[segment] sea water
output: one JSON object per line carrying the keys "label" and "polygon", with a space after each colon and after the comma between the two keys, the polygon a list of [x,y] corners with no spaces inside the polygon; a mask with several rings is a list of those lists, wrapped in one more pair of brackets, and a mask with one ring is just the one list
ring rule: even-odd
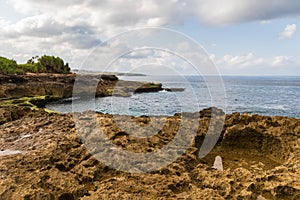
{"label": "sea water", "polygon": [[161,82],[164,88],[185,88],[185,90],[180,92],[170,92],[164,91],[153,93],[148,93],[134,94],[130,97],[120,97],[114,96],[110,97],[98,98],[88,101],[79,100],[73,101],[73,107],[71,102],[66,103],[56,102],[47,105],[46,107],[63,113],[72,112],[81,112],[87,110],[94,110],[105,113],[116,114],[123,114],[136,116],[145,115],[169,115],[169,116],[182,112],[196,112],[204,108],[213,106],[222,108],[227,113],[237,112],[255,114],[274,116],[275,115],[300,118],[300,77],[282,77],[278,76],[268,77],[223,76],[221,86],[219,83],[214,85],[213,81],[207,81],[205,78],[198,76],[125,76],[119,78],[123,80],[143,81],[152,82]]}

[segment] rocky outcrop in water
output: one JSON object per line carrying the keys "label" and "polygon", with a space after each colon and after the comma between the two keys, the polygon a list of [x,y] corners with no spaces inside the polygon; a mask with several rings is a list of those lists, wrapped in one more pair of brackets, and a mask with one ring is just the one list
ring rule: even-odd
{"label": "rocky outcrop in water", "polygon": [[[41,109],[26,112],[23,116],[7,119],[0,127],[0,151],[4,152],[0,158],[0,199],[265,199],[300,199],[300,120],[286,117],[273,117],[235,113],[227,116],[222,133],[217,145],[206,157],[199,159],[198,153],[210,123],[211,109],[189,115],[185,114],[186,121],[180,113],[172,117],[147,117],[115,116],[107,114],[92,114],[101,127],[107,138],[109,138],[117,148],[134,152],[153,152],[169,143],[178,132],[179,126],[188,133],[194,130],[194,125],[198,123],[198,127],[195,139],[187,150],[171,164],[155,171],[144,173],[131,173],[118,171],[105,165],[101,160],[97,160],[86,148],[78,134],[79,129],[76,125],[72,114],[66,115],[46,112]],[[147,138],[137,137],[123,130],[136,130],[134,134],[145,134],[146,127],[156,122],[162,124],[161,128]],[[91,113],[87,112],[80,116],[86,126],[81,126],[82,131],[89,132],[90,126]],[[222,156],[224,172],[212,168],[216,156]],[[216,120],[221,120],[223,116],[221,111],[214,109],[215,113],[219,113]],[[3,116],[8,116],[18,108],[10,108]],[[129,120],[133,123],[127,123],[123,121]],[[97,142],[97,136],[92,140]],[[110,153],[110,149],[105,150]]]}

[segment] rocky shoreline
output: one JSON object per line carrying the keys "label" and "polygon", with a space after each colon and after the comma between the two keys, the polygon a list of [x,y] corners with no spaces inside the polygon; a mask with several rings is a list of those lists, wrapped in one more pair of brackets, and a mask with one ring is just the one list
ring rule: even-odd
{"label": "rocky shoreline", "polygon": [[86,96],[92,95],[95,97],[120,96],[127,97],[132,95],[132,93],[156,92],[164,90],[171,91],[183,91],[183,88],[163,88],[161,83],[154,83],[130,81],[119,80],[118,76],[106,74],[71,74],[39,74],[29,73],[25,75],[0,75],[0,100],[14,99],[26,97],[43,97],[47,96],[47,101],[50,101],[74,97],[79,97],[83,98]]}
{"label": "rocky shoreline", "polygon": [[[79,82],[76,86],[75,97],[89,95],[85,91],[92,91],[96,97],[114,96],[129,96],[134,93],[165,91],[182,91],[182,88],[162,88],[161,83],[144,83],[119,80],[115,75],[35,74],[26,75],[0,75],[0,199],[58,199],[62,200],[83,199],[261,199],[300,199],[300,120],[292,118],[262,116],[236,113],[225,115],[222,110],[214,108],[205,109],[197,113],[179,113],[169,117],[158,116],[154,117],[143,116],[139,117],[112,115],[100,113],[87,112],[80,114],[83,122],[80,127],[76,126],[76,113],[62,114],[44,109],[43,106],[50,101],[74,97],[74,91],[75,77],[79,78]],[[168,165],[146,173],[132,173],[120,171],[106,165],[101,158],[97,157],[97,150],[91,150],[86,147],[86,141],[79,132],[88,133],[91,128],[90,119],[94,118],[105,135],[116,147],[129,152],[144,153],[155,152],[167,145],[175,138],[179,130],[183,130],[187,135],[191,132],[196,131],[191,144],[175,161]],[[225,117],[225,121],[219,140],[213,150],[202,159],[198,155],[201,147],[211,123],[221,122]],[[216,156],[222,156],[224,171],[211,169]],[[105,148],[104,153],[110,158],[116,157],[111,148]],[[91,133],[88,138],[97,141],[96,145],[103,144],[97,135]],[[139,137],[147,135],[145,131],[148,125],[153,132],[149,137]],[[150,166],[156,164],[158,160],[150,160],[146,164]],[[158,129],[151,123],[157,123],[163,125]],[[216,120],[210,119],[213,111],[216,115]],[[134,135],[129,134],[126,130],[134,130]]]}
{"label": "rocky shoreline", "polygon": [[[0,109],[1,119],[5,116],[10,116],[3,120],[0,131],[0,199],[300,199],[300,120],[286,117],[273,117],[235,113],[226,116],[225,122],[221,136],[216,146],[210,154],[204,158],[198,158],[198,152],[209,125],[211,109],[202,110],[196,119],[200,124],[194,141],[183,155],[171,164],[158,170],[146,173],[131,173],[118,171],[105,165],[101,160],[97,160],[86,148],[78,134],[72,114],[49,113],[41,109],[30,109],[20,106],[7,106]],[[170,117],[142,117],[120,116],[126,119],[134,121],[133,125],[142,127],[153,121],[163,121],[164,127],[154,135],[147,139],[140,139],[131,136],[120,129],[114,120],[116,116],[107,114],[97,113],[96,118],[109,139],[119,148],[135,152],[152,152],[168,144],[177,133],[178,127],[182,126],[184,130],[190,131],[195,119],[187,120],[181,123],[182,115],[178,114]],[[223,160],[224,172],[212,169],[213,160],[216,155],[222,156]],[[221,120],[222,114],[217,119]]]}

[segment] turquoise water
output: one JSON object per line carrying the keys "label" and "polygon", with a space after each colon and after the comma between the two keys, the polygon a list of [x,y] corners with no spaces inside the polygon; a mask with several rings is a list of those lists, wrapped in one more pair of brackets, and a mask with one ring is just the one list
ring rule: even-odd
{"label": "turquoise water", "polygon": [[[92,101],[73,101],[73,110],[72,103],[65,103],[57,102],[46,105],[48,109],[56,110],[65,113],[75,111],[95,110],[100,112],[114,114],[126,114],[135,116],[144,115],[171,115],[182,112],[195,112],[208,107],[214,106],[222,108],[228,113],[236,112],[267,115],[276,115],[300,118],[300,77],[246,77],[228,76],[222,77],[224,86],[211,82],[207,83],[201,76],[189,76],[185,77],[169,76],[142,76],[138,77],[120,77],[120,79],[126,80],[149,81],[161,82],[165,88],[170,88],[174,87],[186,89],[182,92],[170,92],[164,91],[153,93],[134,94],[130,97],[113,97],[98,98]],[[213,102],[210,94],[214,94],[215,98]],[[207,84],[211,86],[209,91]],[[223,91],[226,96],[222,95]]]}

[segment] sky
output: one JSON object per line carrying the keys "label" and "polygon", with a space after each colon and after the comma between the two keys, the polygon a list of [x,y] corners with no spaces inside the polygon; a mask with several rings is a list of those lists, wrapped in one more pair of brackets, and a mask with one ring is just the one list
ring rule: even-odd
{"label": "sky", "polygon": [[[300,7],[300,0],[171,0],[167,1],[155,0],[142,0],[138,1],[130,0],[75,0],[71,1],[49,0],[40,1],[36,0],[0,0],[0,7],[0,56],[8,57],[24,64],[31,56],[48,54],[61,57],[74,69],[101,69],[101,61],[88,66],[86,61],[97,48],[113,38],[118,38],[118,34],[141,28],[153,27],[170,29],[178,32],[198,43],[217,68],[221,75],[254,75],[258,76],[267,75],[288,75],[295,76],[300,75],[300,35],[299,31]],[[185,60],[167,51],[143,49],[129,52],[113,62],[110,70],[125,72],[150,72],[162,73],[168,69],[173,69],[180,73],[191,74],[195,73]],[[118,44],[112,49],[105,50],[119,52],[127,44],[134,41],[130,40]],[[175,42],[170,50],[174,51],[183,45]],[[188,45],[185,53],[196,53]]]}

